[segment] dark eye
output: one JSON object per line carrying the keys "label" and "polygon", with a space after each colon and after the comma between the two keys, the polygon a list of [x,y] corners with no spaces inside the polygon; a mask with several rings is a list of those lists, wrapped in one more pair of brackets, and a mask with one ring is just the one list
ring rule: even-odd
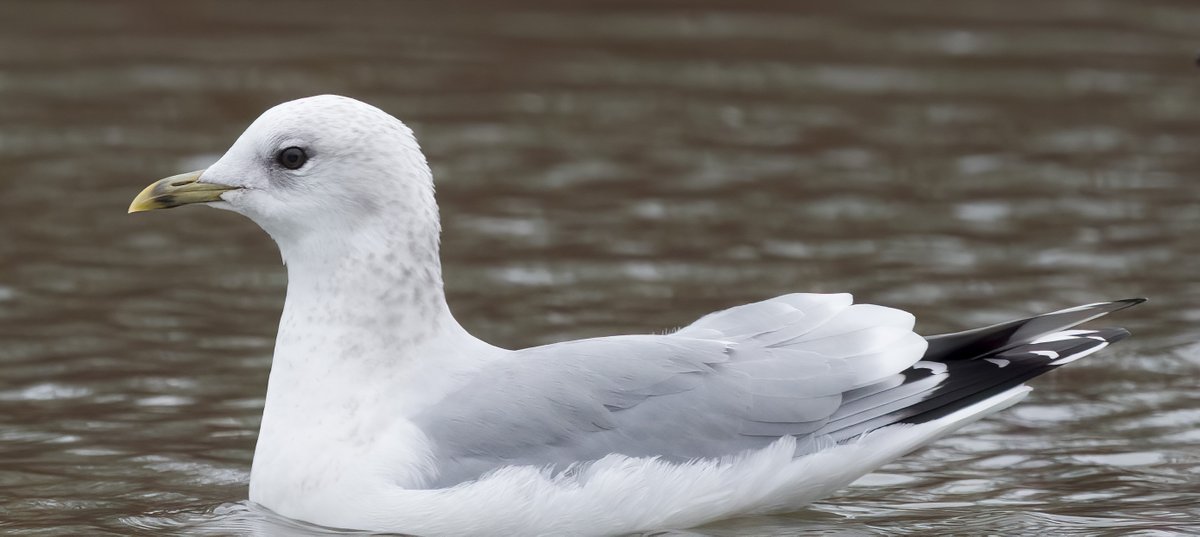
{"label": "dark eye", "polygon": [[303,166],[306,162],[308,158],[304,150],[298,147],[289,147],[280,151],[277,156],[277,162],[286,169],[294,170]]}

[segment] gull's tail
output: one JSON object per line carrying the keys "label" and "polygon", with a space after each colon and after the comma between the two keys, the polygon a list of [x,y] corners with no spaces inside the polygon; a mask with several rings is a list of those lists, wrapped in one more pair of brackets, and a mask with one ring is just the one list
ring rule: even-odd
{"label": "gull's tail", "polygon": [[1129,332],[1121,328],[1107,328],[1092,330],[1071,330],[1076,325],[1146,301],[1140,298],[1085,305],[968,331],[927,337],[929,347],[922,360],[909,369],[883,381],[844,394],[843,405],[820,432],[840,441],[892,424],[902,423],[917,424],[934,420],[1012,389],[1035,377],[1097,351],[1128,336]]}

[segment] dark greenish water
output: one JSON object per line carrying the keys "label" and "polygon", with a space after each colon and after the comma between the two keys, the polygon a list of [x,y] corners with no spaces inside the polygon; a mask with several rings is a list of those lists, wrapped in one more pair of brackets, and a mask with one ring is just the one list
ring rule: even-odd
{"label": "dark greenish water", "polygon": [[372,102],[414,126],[438,177],[449,298],[459,320],[487,341],[513,347],[612,333],[657,331],[682,325],[709,311],[792,291],[852,291],[858,299],[912,310],[922,333],[954,330],[1103,299],[1148,296],[1153,301],[1110,320],[1134,331],[1133,339],[1036,381],[1028,401],[886,467],[840,494],[793,515],[732,521],[693,531],[705,535],[891,534],[1183,535],[1200,533],[1200,71],[1192,63],[1200,42],[1200,4],[1188,1],[1096,1],[606,2],[404,3],[74,1],[0,2],[0,533],[19,535],[210,533],[290,534],[306,530],[243,503],[286,275],[274,246],[252,223],[230,213],[197,208],[127,217],[126,204],[147,182],[213,162],[263,108],[293,98],[332,91]]}

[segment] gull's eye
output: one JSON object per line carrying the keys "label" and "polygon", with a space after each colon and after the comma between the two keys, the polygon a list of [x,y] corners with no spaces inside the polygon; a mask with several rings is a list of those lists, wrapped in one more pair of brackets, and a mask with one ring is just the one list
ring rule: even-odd
{"label": "gull's eye", "polygon": [[308,158],[304,150],[298,147],[293,146],[284,149],[279,152],[277,156],[277,162],[286,169],[294,170],[303,166]]}

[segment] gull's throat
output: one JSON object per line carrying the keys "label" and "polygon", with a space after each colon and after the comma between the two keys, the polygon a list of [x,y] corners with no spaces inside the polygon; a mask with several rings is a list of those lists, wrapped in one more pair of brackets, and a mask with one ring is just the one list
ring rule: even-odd
{"label": "gull's throat", "polygon": [[348,237],[316,237],[302,244],[280,244],[287,260],[288,288],[276,352],[276,362],[290,360],[290,354],[309,354],[308,360],[334,360],[342,367],[352,367],[353,363],[402,360],[396,350],[410,349],[437,335],[453,322],[445,298],[436,238],[423,237],[389,227],[360,229]]}

